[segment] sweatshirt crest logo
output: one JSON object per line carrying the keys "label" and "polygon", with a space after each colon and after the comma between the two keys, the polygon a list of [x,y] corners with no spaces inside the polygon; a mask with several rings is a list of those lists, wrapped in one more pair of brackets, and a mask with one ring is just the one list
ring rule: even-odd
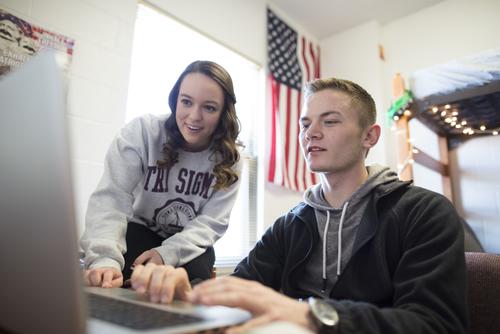
{"label": "sweatshirt crest logo", "polygon": [[196,213],[194,207],[194,203],[185,201],[182,199],[178,198],[171,200],[167,201],[165,205],[160,208],[155,210],[155,214],[153,218],[157,223],[161,230],[167,234],[174,234],[183,230],[187,223],[196,217]]}

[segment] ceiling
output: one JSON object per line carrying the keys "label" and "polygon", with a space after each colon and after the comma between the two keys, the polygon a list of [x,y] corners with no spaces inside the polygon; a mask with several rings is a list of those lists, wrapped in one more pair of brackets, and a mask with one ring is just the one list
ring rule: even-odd
{"label": "ceiling", "polygon": [[292,19],[317,38],[322,39],[332,35],[372,20],[376,20],[382,24],[386,23],[411,14],[425,8],[436,4],[444,0],[330,0],[272,0],[269,1],[287,14]]}

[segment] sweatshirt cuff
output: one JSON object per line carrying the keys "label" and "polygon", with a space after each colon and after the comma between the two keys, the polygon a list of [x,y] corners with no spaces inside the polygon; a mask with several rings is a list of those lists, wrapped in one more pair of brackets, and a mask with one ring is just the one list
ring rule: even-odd
{"label": "sweatshirt cuff", "polygon": [[178,250],[172,248],[165,245],[154,248],[160,255],[162,258],[164,264],[166,265],[170,265],[174,267],[178,267],[180,257],[178,253]]}
{"label": "sweatshirt cuff", "polygon": [[122,269],[120,263],[110,258],[100,258],[91,263],[88,267],[88,269],[100,268],[107,267],[111,267],[116,269],[120,271],[122,271]]}

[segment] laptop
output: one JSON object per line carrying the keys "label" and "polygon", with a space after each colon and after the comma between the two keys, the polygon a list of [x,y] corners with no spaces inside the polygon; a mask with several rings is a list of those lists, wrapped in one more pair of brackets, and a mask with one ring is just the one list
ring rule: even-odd
{"label": "laptop", "polygon": [[25,333],[189,333],[230,326],[250,319],[249,312],[238,309],[223,307],[207,307],[176,301],[170,305],[150,304],[145,297],[126,289],[83,288],[78,261],[77,234],[71,181],[69,153],[65,116],[65,100],[61,74],[52,52],[46,52],[35,57],[14,72],[0,78],[0,310],[0,332]]}

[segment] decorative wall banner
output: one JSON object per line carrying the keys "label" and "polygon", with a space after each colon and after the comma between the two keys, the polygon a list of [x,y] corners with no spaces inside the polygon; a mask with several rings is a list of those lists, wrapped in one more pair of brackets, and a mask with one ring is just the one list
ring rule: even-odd
{"label": "decorative wall banner", "polygon": [[65,36],[51,32],[41,27],[35,26],[0,8],[0,77],[26,62],[37,53],[46,49],[57,50],[57,62],[63,69],[67,73],[73,52],[74,40]]}

